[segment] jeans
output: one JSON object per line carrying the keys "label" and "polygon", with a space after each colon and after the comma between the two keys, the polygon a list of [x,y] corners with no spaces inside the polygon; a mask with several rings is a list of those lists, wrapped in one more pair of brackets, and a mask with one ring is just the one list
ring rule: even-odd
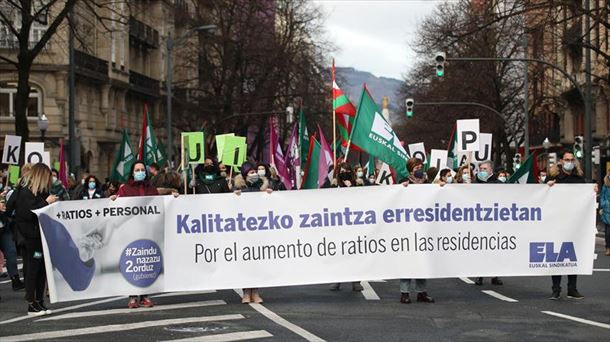
{"label": "jeans", "polygon": [[0,236],[0,250],[2,250],[6,260],[6,266],[10,277],[18,275],[17,260],[17,253],[15,243],[14,243],[12,230],[5,226],[4,232]]}
{"label": "jeans", "polygon": [[425,292],[426,290],[426,279],[400,279],[400,292],[403,293],[409,293],[412,288],[414,287],[415,292],[419,293],[421,292]]}
{"label": "jeans", "polygon": [[[573,291],[577,289],[577,275],[569,275],[567,276],[568,280],[568,291]],[[557,275],[552,277],[553,290],[559,290],[560,288],[562,275]]]}
{"label": "jeans", "polygon": [[605,226],[605,244],[606,248],[610,248],[610,225],[608,224],[604,224]]}

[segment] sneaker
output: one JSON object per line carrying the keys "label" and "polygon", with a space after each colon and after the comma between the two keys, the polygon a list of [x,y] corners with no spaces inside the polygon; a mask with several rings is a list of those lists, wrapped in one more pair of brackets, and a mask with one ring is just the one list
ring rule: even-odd
{"label": "sneaker", "polygon": [[48,315],[52,314],[52,310],[48,309],[44,303],[43,301],[39,301],[37,302],[36,302],[41,309],[44,310],[46,315]]}
{"label": "sneaker", "polygon": [[477,279],[476,277],[475,283],[476,285],[481,286],[483,283],[483,279],[482,277],[478,277]]}
{"label": "sneaker", "polygon": [[582,295],[575,289],[576,290],[568,291],[567,296],[567,298],[574,299],[582,299],[585,297]]}
{"label": "sneaker", "polygon": [[354,282],[352,285],[352,290],[355,292],[359,292],[363,291],[363,287],[360,282]]}
{"label": "sneaker", "polygon": [[417,295],[417,302],[434,303],[435,301],[432,297],[428,296],[427,292],[419,292]]}
{"label": "sneaker", "polygon": [[139,306],[138,302],[137,297],[130,297],[130,299],[128,303],[128,308],[133,309],[138,308]]}
{"label": "sneaker", "polygon": [[339,283],[334,283],[330,285],[329,290],[333,291],[337,291],[341,289],[340,288],[341,284]]}
{"label": "sneaker", "polygon": [[28,316],[41,316],[46,314],[46,311],[41,308],[36,302],[35,302],[28,304]]}
{"label": "sneaker", "polygon": [[496,285],[503,285],[502,279],[501,281],[499,277],[493,277],[491,280],[491,284]]}
{"label": "sneaker", "polygon": [[560,297],[561,290],[559,289],[553,289],[552,295],[548,298],[551,300],[559,300],[561,296]]}
{"label": "sneaker", "polygon": [[25,287],[24,283],[20,280],[18,275],[16,275],[12,277],[11,278],[12,287],[13,291],[18,291],[24,289]]}
{"label": "sneaker", "polygon": [[409,297],[409,293],[401,293],[400,302],[400,303],[405,304],[410,304],[411,302],[410,298]]}
{"label": "sneaker", "polygon": [[154,303],[147,297],[149,296],[143,296],[140,300],[139,305],[148,308],[150,308],[154,306]]}

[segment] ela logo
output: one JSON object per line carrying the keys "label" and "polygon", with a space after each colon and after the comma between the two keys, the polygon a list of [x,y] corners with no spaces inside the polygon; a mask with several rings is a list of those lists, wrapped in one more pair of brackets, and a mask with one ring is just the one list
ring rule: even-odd
{"label": "ela logo", "polygon": [[563,242],[557,251],[555,251],[554,244],[553,242],[530,242],[530,263],[555,262],[565,262],[567,261],[576,262],[577,259],[573,242]]}

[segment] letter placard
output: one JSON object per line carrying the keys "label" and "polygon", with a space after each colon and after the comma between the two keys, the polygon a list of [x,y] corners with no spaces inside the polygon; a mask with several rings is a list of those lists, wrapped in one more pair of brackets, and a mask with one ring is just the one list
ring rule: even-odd
{"label": "letter placard", "polygon": [[246,137],[233,136],[229,136],[225,138],[225,142],[222,160],[224,164],[232,166],[240,166],[244,163],[246,158],[247,146],[245,141]]}
{"label": "letter placard", "polygon": [[44,154],[44,144],[36,142],[26,142],[25,147],[25,163],[29,163],[33,164],[40,163],[44,163],[45,159]]}
{"label": "letter placard", "polygon": [[427,156],[425,151],[425,147],[423,142],[419,142],[421,143],[410,144],[408,145],[409,151],[410,156],[413,158],[417,158],[421,160],[425,165],[427,162]]}
{"label": "letter placard", "polygon": [[432,149],[431,151],[429,168],[430,167],[436,167],[438,171],[442,170],[449,167],[447,165],[448,155],[448,151],[444,150]]}
{"label": "letter placard", "polygon": [[1,163],[5,164],[14,165],[18,165],[19,163],[20,146],[21,142],[21,136],[6,135],[5,138],[3,153]]}
{"label": "letter placard", "polygon": [[479,119],[470,119],[466,120],[457,120],[457,152],[479,151],[480,147],[480,140]]}
{"label": "letter placard", "polygon": [[188,155],[185,156],[187,164],[200,164],[204,163],[205,159],[205,149],[204,132],[182,132],[182,141],[184,145],[183,147]]}

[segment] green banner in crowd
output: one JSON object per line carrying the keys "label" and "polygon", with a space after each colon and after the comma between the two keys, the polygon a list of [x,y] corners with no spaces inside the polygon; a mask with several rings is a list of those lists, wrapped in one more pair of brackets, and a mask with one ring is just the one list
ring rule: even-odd
{"label": "green banner in crowd", "polygon": [[225,165],[236,166],[241,166],[245,162],[246,158],[247,149],[246,138],[237,136],[228,136],[225,138],[222,157],[222,161]]}
{"label": "green banner in crowd", "polygon": [[9,170],[8,168],[9,174],[9,180],[10,184],[16,185],[18,182],[20,174],[20,166],[18,165],[9,165]]}
{"label": "green banner in crowd", "polygon": [[203,164],[205,160],[205,151],[204,132],[183,132],[182,135],[183,148],[187,151],[186,161],[190,164]]}
{"label": "green banner in crowd", "polygon": [[229,133],[227,134],[217,135],[216,137],[216,141],[217,157],[220,162],[223,155],[226,137],[235,136],[235,134],[233,133]]}

